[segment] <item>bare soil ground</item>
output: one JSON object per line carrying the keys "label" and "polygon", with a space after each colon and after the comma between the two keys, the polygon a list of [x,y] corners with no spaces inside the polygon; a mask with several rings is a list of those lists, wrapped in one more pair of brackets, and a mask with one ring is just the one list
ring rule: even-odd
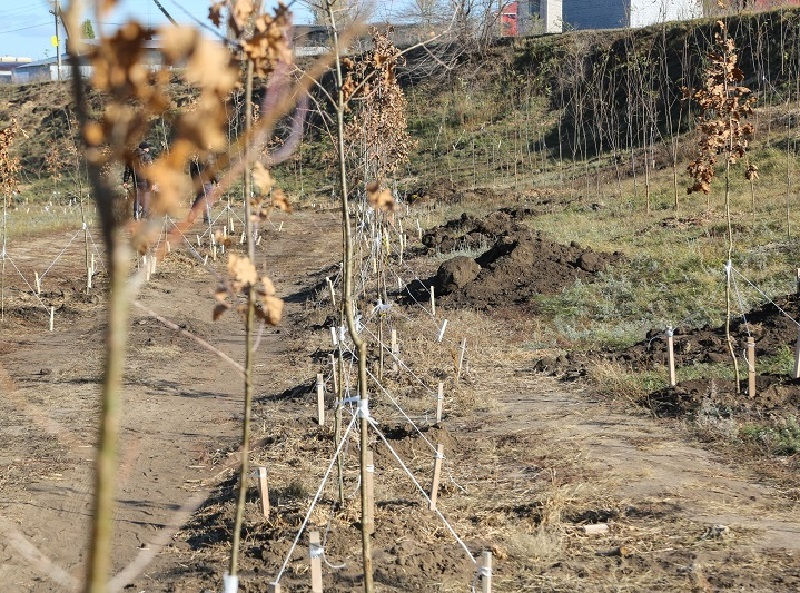
{"label": "bare soil ground", "polygon": [[605,254],[595,252],[574,242],[568,246],[558,244],[541,233],[532,231],[520,224],[522,219],[536,213],[536,209],[531,207],[501,209],[484,218],[463,215],[429,231],[421,237],[428,254],[449,254],[459,250],[479,253],[474,257],[476,276],[469,275],[461,281],[444,278],[441,271],[433,281],[444,304],[477,309],[485,311],[492,308],[513,306],[528,311],[535,310],[534,297],[541,294],[548,295],[557,294],[578,280],[589,281],[598,272],[619,261],[622,257],[619,253]]}
{"label": "bare soil ground", "polygon": [[[399,331],[401,354],[413,373],[387,373],[384,391],[372,385],[371,412],[386,440],[373,435],[376,471],[375,575],[378,591],[468,591],[475,582],[475,565],[395,460],[393,449],[426,489],[434,460],[428,444],[443,443],[446,453],[438,507],[473,556],[488,548],[494,552],[496,591],[797,591],[800,587],[800,518],[797,499],[700,447],[676,419],[655,419],[636,409],[622,411],[602,396],[531,370],[534,362],[521,346],[530,322],[516,310],[497,307],[491,315],[453,308],[446,311],[453,337],[441,347],[432,342],[438,323],[416,307],[396,305],[388,319]],[[124,390],[114,561],[116,590],[158,592],[219,591],[227,565],[242,405],[242,374],[186,334],[201,338],[237,360],[243,360],[244,329],[233,314],[212,323],[215,263],[203,268],[183,245],[172,250],[131,308],[130,347]],[[82,249],[68,250],[44,278],[42,304],[18,277],[6,286],[5,319],[0,328],[0,419],[0,580],[8,591],[46,592],[72,589],[81,578],[90,516],[92,462],[104,336],[102,285],[86,296],[81,289]],[[272,512],[267,520],[259,513],[255,488],[251,489],[242,546],[240,591],[264,592],[281,567],[333,453],[331,421],[317,427],[313,383],[332,350],[325,322],[331,307],[318,291],[335,272],[341,234],[334,214],[304,210],[287,219],[283,231],[267,230],[258,259],[287,302],[287,317],[279,328],[265,330],[259,344],[253,461],[269,466]],[[336,489],[329,483],[308,523],[324,536],[326,591],[357,591],[361,582],[355,439],[350,438],[345,455],[345,504],[336,505]],[[8,250],[25,276],[47,267],[68,235],[37,238]],[[285,591],[310,590],[305,533],[280,582]],[[438,428],[430,421],[434,402],[428,388],[445,380],[448,395],[445,421]],[[469,368],[458,385],[452,384],[454,346],[467,336]],[[607,523],[607,533],[587,536],[584,525]],[[432,265],[421,256],[407,264],[430,274]],[[54,332],[47,331],[47,306],[57,306]],[[180,330],[162,325],[150,312],[171,320]],[[402,416],[387,395],[397,400],[410,417]]]}

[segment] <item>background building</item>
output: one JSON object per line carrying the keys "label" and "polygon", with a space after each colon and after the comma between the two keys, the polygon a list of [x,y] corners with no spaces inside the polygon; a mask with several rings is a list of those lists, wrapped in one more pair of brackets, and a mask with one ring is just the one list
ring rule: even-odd
{"label": "background building", "polygon": [[563,0],[563,18],[565,30],[574,29],[605,29],[648,26],[660,22],[699,18],[703,16],[703,6],[701,0],[594,0],[590,2],[582,0]]}
{"label": "background building", "polygon": [[0,57],[0,84],[10,83],[13,79],[13,74],[16,69],[21,66],[31,62],[31,58],[27,58],[25,57],[21,58],[10,56]]}
{"label": "background building", "polygon": [[562,0],[521,0],[514,2],[503,3],[500,19],[501,37],[521,37],[551,33],[557,33],[562,31]]}

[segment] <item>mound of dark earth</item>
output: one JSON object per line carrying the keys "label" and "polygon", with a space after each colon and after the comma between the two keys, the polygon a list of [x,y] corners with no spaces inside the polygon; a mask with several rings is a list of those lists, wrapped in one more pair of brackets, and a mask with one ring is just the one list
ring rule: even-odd
{"label": "mound of dark earth", "polygon": [[530,214],[532,210],[521,207],[498,210],[485,218],[476,218],[465,213],[459,218],[453,219],[442,225],[431,229],[423,235],[422,242],[427,249],[430,256],[438,253],[450,253],[456,250],[481,250],[488,249],[498,238],[515,235],[526,232],[525,228],[519,225],[517,221]]}
{"label": "mound of dark earth", "polygon": [[[800,413],[800,380],[795,380],[788,374],[779,375],[759,372],[759,360],[776,357],[788,350],[794,351],[798,337],[798,326],[795,321],[800,313],[800,296],[790,295],[774,299],[774,303],[768,303],[731,322],[731,334],[734,339],[734,350],[738,357],[741,377],[739,395],[733,381],[698,379],[679,383],[676,387],[666,386],[650,394],[640,402],[658,414],[670,416],[697,413],[704,407],[714,409],[717,414],[787,412]],[[619,364],[626,370],[641,371],[659,368],[664,370],[666,384],[668,363],[667,337],[665,330],[651,330],[642,341],[624,350],[586,355],[567,355],[556,358],[544,358],[535,362],[533,370],[575,377],[585,375],[587,366],[600,360]],[[673,332],[675,363],[680,381],[680,368],[693,365],[715,363],[732,364],[723,326],[713,327],[707,325],[700,328],[675,328]],[[753,338],[756,358],[756,392],[754,397],[748,394],[747,363],[743,358],[749,336]]]}
{"label": "mound of dark earth", "polygon": [[568,246],[558,244],[537,233],[517,228],[512,232],[500,236],[491,248],[471,262],[469,258],[459,257],[444,263],[437,273],[434,285],[442,303],[484,309],[492,307],[513,305],[520,306],[530,305],[535,296],[557,294],[580,278],[584,281],[622,258],[618,252],[611,255],[598,253],[574,243]]}

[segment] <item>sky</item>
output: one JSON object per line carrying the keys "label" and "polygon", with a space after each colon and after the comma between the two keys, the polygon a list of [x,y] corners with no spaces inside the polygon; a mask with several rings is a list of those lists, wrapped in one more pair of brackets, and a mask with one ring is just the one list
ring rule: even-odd
{"label": "sky", "polygon": [[[53,3],[46,0],[0,0],[0,56],[24,57],[36,60],[55,55],[55,50],[50,41],[55,34],[55,20],[50,11]],[[118,10],[111,14],[103,26],[111,30],[131,16],[146,25],[155,27],[167,22],[153,0],[120,0]],[[161,4],[178,23],[196,24],[192,17],[212,26],[207,19],[210,0],[160,0]],[[302,9],[297,9],[295,23],[309,22],[310,15]],[[65,51],[64,40],[65,34],[61,31],[61,50]],[[95,33],[99,33],[99,26],[93,21]],[[61,0],[65,5],[69,0]]]}

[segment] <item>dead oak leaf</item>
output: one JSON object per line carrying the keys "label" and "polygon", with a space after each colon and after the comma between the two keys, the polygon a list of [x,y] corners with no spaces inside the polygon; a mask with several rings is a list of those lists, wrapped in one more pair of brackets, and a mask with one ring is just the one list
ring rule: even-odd
{"label": "dead oak leaf", "polygon": [[229,309],[229,305],[225,303],[219,303],[214,306],[213,312],[213,320],[215,321],[221,316]]}
{"label": "dead oak leaf", "polygon": [[254,163],[252,174],[255,183],[262,195],[266,195],[274,186],[276,182],[271,176],[269,170],[265,168],[259,160]]}
{"label": "dead oak leaf", "polygon": [[187,57],[194,49],[200,38],[199,31],[193,28],[177,26],[161,27],[158,34],[161,40],[162,50],[168,65],[174,65]]}
{"label": "dead oak leaf", "polygon": [[258,307],[256,307],[256,315],[270,325],[276,325],[281,321],[284,305],[283,300],[274,296],[266,295],[260,298],[261,301]]}
{"label": "dead oak leaf", "polygon": [[366,189],[367,197],[369,202],[374,208],[392,211],[394,208],[394,199],[391,192],[388,188],[381,188],[378,181],[373,181],[367,184]]}
{"label": "dead oak leaf", "polygon": [[212,91],[220,96],[224,96],[238,84],[238,72],[234,66],[231,54],[220,44],[208,39],[202,39],[198,41],[194,52],[188,61],[186,71],[186,76],[188,81],[197,85],[206,90]]}
{"label": "dead oak leaf", "polygon": [[233,253],[229,255],[227,268],[229,276],[233,279],[236,286],[240,288],[244,288],[254,286],[257,281],[257,272],[255,266],[247,256],[240,256]]}
{"label": "dead oak leaf", "polygon": [[273,283],[269,277],[265,276],[262,278],[260,292],[267,296],[273,296],[277,293]]}
{"label": "dead oak leaf", "polygon": [[219,28],[221,24],[222,20],[222,10],[226,3],[224,0],[213,3],[209,8],[208,18],[215,26]]}
{"label": "dead oak leaf", "polygon": [[273,206],[287,213],[291,213],[293,209],[286,196],[284,192],[281,188],[275,188],[272,193],[273,202]]}

